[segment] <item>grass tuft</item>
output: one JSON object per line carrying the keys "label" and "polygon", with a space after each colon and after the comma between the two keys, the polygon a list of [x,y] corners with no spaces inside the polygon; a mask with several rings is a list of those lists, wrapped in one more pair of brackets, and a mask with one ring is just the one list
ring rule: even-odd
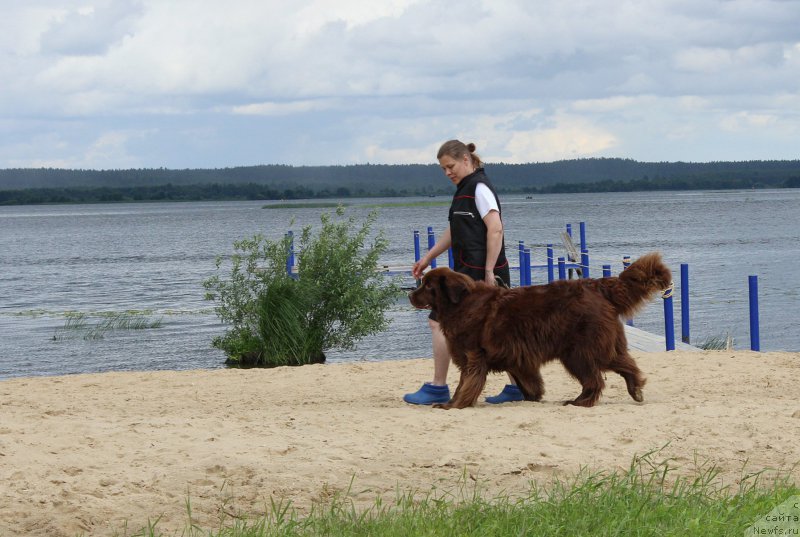
{"label": "grass tuft", "polygon": [[140,330],[160,328],[163,324],[162,318],[152,320],[148,315],[133,311],[125,312],[106,312],[95,314],[100,319],[92,321],[88,314],[80,312],[70,312],[65,315],[66,319],[64,326],[57,330],[52,339],[58,341],[73,339],[96,340],[103,339],[108,332],[122,330]]}
{"label": "grass tuft", "polygon": [[695,346],[701,349],[706,350],[725,350],[732,346],[732,341],[730,336],[711,336],[696,344]]}
{"label": "grass tuft", "polygon": [[[214,537],[343,536],[471,536],[500,535],[551,536],[556,535],[705,537],[709,535],[742,535],[746,529],[788,498],[800,493],[800,489],[787,479],[774,479],[765,487],[762,482],[763,473],[744,475],[735,486],[722,486],[716,465],[695,463],[695,476],[674,478],[670,461],[654,462],[654,451],[634,459],[627,472],[595,473],[584,470],[575,476],[542,485],[532,482],[528,492],[520,496],[503,495],[488,499],[477,482],[470,482],[465,474],[452,492],[434,488],[424,494],[417,491],[397,492],[393,503],[378,498],[370,508],[358,510],[353,503],[350,490],[332,493],[313,505],[310,515],[300,517],[289,500],[271,498],[267,512],[261,516],[248,519],[241,516],[224,518],[217,529],[202,529],[191,523],[181,535]],[[132,537],[163,535],[151,523]]]}

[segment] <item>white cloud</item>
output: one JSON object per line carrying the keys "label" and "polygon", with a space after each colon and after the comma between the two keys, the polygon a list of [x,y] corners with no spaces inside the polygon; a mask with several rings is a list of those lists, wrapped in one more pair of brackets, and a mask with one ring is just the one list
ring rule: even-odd
{"label": "white cloud", "polygon": [[336,104],[330,100],[295,100],[284,102],[265,102],[240,105],[232,107],[233,114],[248,115],[257,115],[268,116],[287,115],[311,112],[330,108]]}
{"label": "white cloud", "polygon": [[363,157],[358,159],[362,162],[383,163],[429,163],[434,161],[438,148],[437,146],[406,148],[386,148],[375,145],[369,145],[364,148]]}
{"label": "white cloud", "polygon": [[744,111],[736,113],[722,118],[720,122],[722,129],[733,132],[738,132],[755,128],[765,128],[776,124],[779,119],[774,115],[768,114],[752,113]]}
{"label": "white cloud", "polygon": [[45,54],[68,55],[101,55],[108,51],[110,47],[132,33],[134,31],[136,19],[141,15],[141,7],[138,2],[130,0],[111,1],[98,1],[93,5],[85,5],[58,13],[52,20],[48,28],[40,36],[41,51]]}
{"label": "white cloud", "polygon": [[610,132],[581,118],[563,115],[556,117],[554,125],[539,130],[514,132],[505,147],[510,156],[504,161],[514,163],[520,163],[540,161],[549,161],[602,155],[606,151],[614,148],[618,143],[616,137]]}
{"label": "white cloud", "polygon": [[298,11],[293,18],[296,34],[300,37],[305,37],[314,34],[327,24],[343,21],[348,29],[384,18],[392,19],[402,15],[409,6],[420,2],[420,0],[384,0],[377,2],[373,0],[360,0],[338,1],[334,4],[329,0],[314,0]]}
{"label": "white cloud", "polygon": [[589,99],[577,100],[573,102],[571,108],[577,112],[614,112],[627,110],[633,107],[650,106],[657,100],[653,95],[631,96],[623,96],[625,95],[596,99]]}
{"label": "white cloud", "polygon": [[115,130],[102,133],[98,138],[92,141],[81,158],[82,165],[79,167],[100,169],[123,168],[134,168],[144,166],[140,158],[131,152],[130,146],[131,142],[138,142],[156,134],[156,130]]}
{"label": "white cloud", "polygon": [[[431,159],[430,148],[455,135],[480,141],[488,159],[524,161],[606,154],[636,158],[686,159],[685,153],[715,159],[741,154],[741,148],[789,147],[788,133],[797,133],[796,101],[800,88],[800,16],[795,3],[772,0],[645,0],[641,2],[591,1],[464,0],[456,5],[445,0],[244,0],[226,4],[211,0],[93,0],[80,3],[32,0],[5,6],[0,28],[0,114],[25,127],[0,136],[0,167],[8,165],[13,143],[34,144],[40,124],[71,141],[74,154],[87,155],[106,132],[139,132],[151,129],[174,136],[146,136],[124,144],[125,151],[98,151],[104,160],[187,167],[214,157],[224,166],[246,162],[330,163]],[[180,132],[203,132],[202,144],[174,135]],[[753,136],[769,136],[770,143],[748,143]],[[54,160],[68,158],[48,144]],[[273,143],[249,144],[255,138]]]}

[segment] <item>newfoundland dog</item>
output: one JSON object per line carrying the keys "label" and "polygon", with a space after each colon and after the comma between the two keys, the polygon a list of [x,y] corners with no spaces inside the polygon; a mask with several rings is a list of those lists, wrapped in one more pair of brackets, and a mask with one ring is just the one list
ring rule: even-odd
{"label": "newfoundland dog", "polygon": [[509,372],[528,401],[541,401],[544,391],[540,368],[546,362],[558,359],[572,376],[580,382],[582,390],[578,397],[563,404],[591,407],[597,402],[604,387],[603,371],[614,371],[624,378],[628,392],[635,401],[643,401],[642,389],[645,379],[629,353],[621,316],[629,317],[655,293],[671,286],[671,274],[658,253],[649,253],[635,261],[617,277],[555,281],[549,284],[510,289],[488,285],[446,268],[437,268],[426,273],[420,286],[408,296],[413,307],[435,311],[453,360],[461,372],[459,384],[450,401],[438,408],[462,408],[473,405],[483,390],[489,372]]}

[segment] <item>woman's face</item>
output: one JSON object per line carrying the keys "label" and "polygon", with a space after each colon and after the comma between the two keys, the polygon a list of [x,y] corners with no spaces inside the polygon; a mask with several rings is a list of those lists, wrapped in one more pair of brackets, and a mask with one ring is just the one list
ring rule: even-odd
{"label": "woman's face", "polygon": [[442,156],[439,160],[440,165],[446,176],[456,185],[458,185],[462,179],[475,171],[472,160],[468,154],[459,159],[455,159],[447,155]]}

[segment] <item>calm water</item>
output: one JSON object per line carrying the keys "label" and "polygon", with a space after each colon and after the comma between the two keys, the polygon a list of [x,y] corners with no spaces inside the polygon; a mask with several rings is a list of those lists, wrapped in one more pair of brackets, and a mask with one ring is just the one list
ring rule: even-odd
{"label": "calm water", "polygon": [[[225,356],[210,345],[211,339],[224,331],[203,295],[202,281],[213,274],[215,255],[231,253],[233,241],[259,232],[278,239],[288,229],[319,222],[317,209],[263,210],[263,202],[217,202],[209,203],[0,207],[0,378],[120,370],[220,368]],[[564,255],[559,233],[571,222],[577,242],[578,222],[586,222],[592,275],[600,275],[602,263],[612,264],[615,273],[621,269],[621,257],[660,249],[674,272],[677,286],[680,263],[689,263],[692,342],[731,335],[736,348],[749,348],[748,275],[758,275],[762,350],[800,350],[800,331],[795,327],[800,308],[797,262],[800,258],[800,190],[644,193],[502,197],[509,255],[516,265],[516,245],[520,239],[533,248],[533,263],[544,263],[545,243],[555,243],[557,255]],[[392,322],[388,331],[362,341],[354,352],[328,351],[329,361],[401,359],[431,355],[425,315],[400,300],[389,313]],[[413,259],[413,230],[433,226],[438,232],[446,223],[446,207],[381,208],[377,227],[386,233],[391,245],[382,262],[393,265],[409,265]],[[110,331],[102,338],[63,337],[68,312],[84,312],[91,323],[100,321],[96,314],[134,310],[163,321],[159,329]],[[663,308],[657,299],[635,320],[638,327],[663,334]],[[679,293],[676,288],[676,333],[680,338]],[[347,210],[356,217],[364,216],[370,209],[356,206]],[[534,272],[534,283],[544,282],[545,272]]]}

